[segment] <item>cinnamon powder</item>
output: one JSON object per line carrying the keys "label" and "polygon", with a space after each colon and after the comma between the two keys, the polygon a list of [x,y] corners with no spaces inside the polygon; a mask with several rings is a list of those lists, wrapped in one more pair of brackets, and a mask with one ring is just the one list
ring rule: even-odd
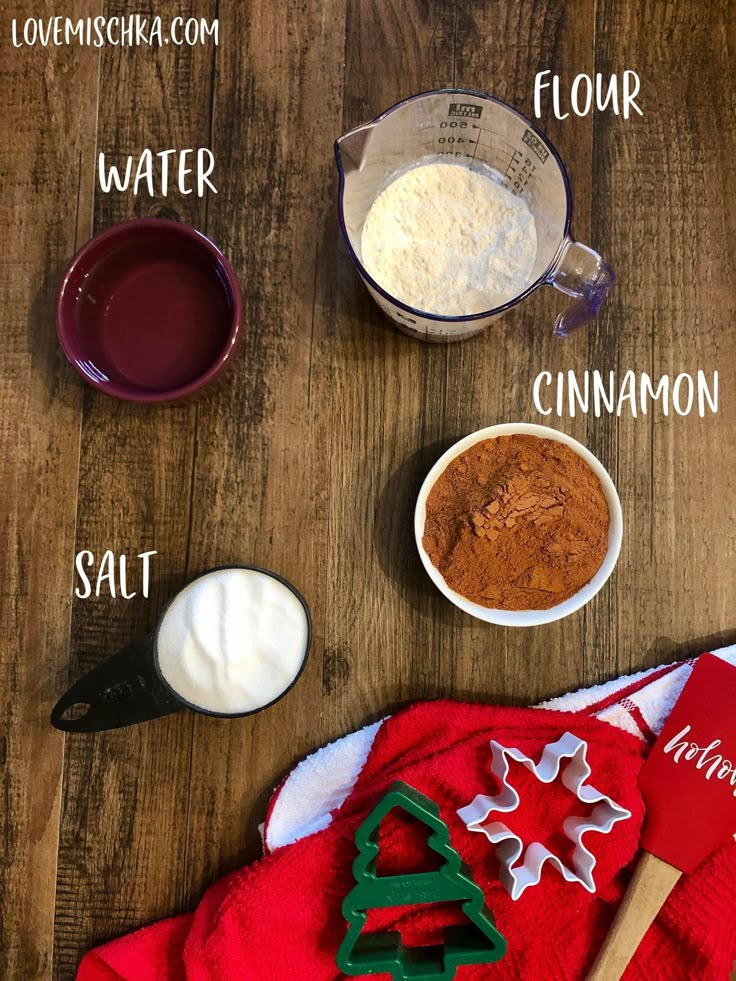
{"label": "cinnamon powder", "polygon": [[600,482],[588,464],[569,445],[523,433],[486,440],[474,445],[450,463],[433,486],[427,500],[423,547],[449,587],[480,606],[506,610],[548,609],[568,599],[588,583],[600,567],[608,550],[609,510]]}

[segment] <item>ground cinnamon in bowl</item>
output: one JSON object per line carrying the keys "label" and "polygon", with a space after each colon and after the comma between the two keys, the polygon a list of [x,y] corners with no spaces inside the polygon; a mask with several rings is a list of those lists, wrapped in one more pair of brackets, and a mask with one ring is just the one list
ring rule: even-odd
{"label": "ground cinnamon in bowl", "polygon": [[569,599],[591,580],[601,566],[608,550],[609,509],[600,481],[587,462],[564,442],[521,433],[479,441],[449,463],[428,494],[422,545],[449,588],[483,607],[512,611],[548,609]]}

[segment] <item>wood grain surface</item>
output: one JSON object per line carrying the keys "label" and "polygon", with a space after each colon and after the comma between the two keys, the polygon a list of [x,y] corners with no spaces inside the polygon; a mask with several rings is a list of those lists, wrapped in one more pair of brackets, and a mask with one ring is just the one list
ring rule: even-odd
{"label": "wood grain surface", "polygon": [[[422,0],[307,0],[283,6],[270,0],[159,0],[156,14],[220,18],[220,46],[12,48],[10,21],[59,12],[14,0],[1,6],[0,213],[6,246],[0,277],[3,364],[0,368],[0,768],[0,978],[70,979],[88,947],[193,904],[214,878],[256,856],[267,797],[277,782],[305,753],[407,701],[440,695],[521,704],[735,641],[736,351],[734,269],[736,154],[732,76],[736,18],[727,0],[550,0],[426,2]],[[626,120],[608,113],[556,120],[547,100],[540,123],[567,165],[574,195],[573,232],[608,257],[620,280],[596,323],[561,343],[550,332],[563,298],[544,288],[481,336],[459,345],[425,346],[393,330],[360,284],[337,231],[334,138],[412,93],[451,84],[488,91],[532,116],[535,72],[558,72],[566,90],[577,73],[639,73],[643,115]],[[413,542],[412,513],[418,486],[437,456],[455,439],[484,425],[517,420],[548,423],[584,441],[612,473],[623,503],[626,538],[611,581],[584,610],[564,621],[524,632],[488,626],[459,613],[436,592],[421,569]],[[242,285],[245,338],[235,372],[205,399],[183,406],[148,408],[116,402],[84,386],[64,360],[55,337],[53,302],[64,264],[91,233],[129,216],[168,214],[205,231],[229,256]],[[230,722],[182,713],[135,728],[65,739],[48,724],[49,711],[67,684],[152,626],[166,599],[190,574],[227,562],[258,563],[291,579],[311,602],[315,629],[312,656],[301,682],[281,703],[259,716]],[[658,375],[720,371],[718,415],[539,417],[530,394],[536,373],[586,369]],[[132,152],[201,146],[214,152],[216,194],[160,197],[98,190],[96,153],[118,162]],[[76,551],[156,551],[150,599],[74,598]],[[123,0],[70,1],[64,16],[129,13]]]}

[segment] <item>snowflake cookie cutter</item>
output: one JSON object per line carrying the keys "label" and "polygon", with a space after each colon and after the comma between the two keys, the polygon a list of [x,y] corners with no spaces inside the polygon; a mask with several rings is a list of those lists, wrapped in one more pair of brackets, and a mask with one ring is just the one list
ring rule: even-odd
{"label": "snowflake cookie cutter", "polygon": [[[490,768],[501,784],[501,791],[495,796],[477,795],[471,803],[456,811],[469,831],[484,833],[495,848],[500,865],[499,878],[513,900],[517,900],[528,887],[539,883],[545,862],[550,862],[562,875],[565,881],[580,883],[590,894],[595,892],[593,873],[597,860],[582,842],[586,832],[609,833],[616,822],[632,817],[630,812],[587,783],[592,771],[587,761],[587,743],[567,731],[556,741],[545,746],[538,765],[517,748],[506,747],[491,739],[492,760]],[[505,813],[515,810],[521,801],[518,793],[508,781],[509,759],[522,764],[544,784],[550,784],[559,777],[563,760],[570,761],[561,773],[561,782],[584,804],[594,807],[588,817],[570,816],[563,821],[563,831],[574,846],[571,868],[539,841],[528,844],[521,864],[517,864],[524,850],[523,841],[500,820],[487,820],[493,811]]]}

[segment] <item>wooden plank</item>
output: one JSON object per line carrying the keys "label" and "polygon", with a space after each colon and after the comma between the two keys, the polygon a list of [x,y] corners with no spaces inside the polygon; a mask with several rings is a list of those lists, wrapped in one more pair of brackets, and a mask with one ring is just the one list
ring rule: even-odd
{"label": "wooden plank", "polygon": [[[92,945],[183,908],[183,857],[186,851],[186,800],[190,760],[191,718],[185,713],[129,730],[67,738],[58,876],[55,948],[55,977],[72,977],[81,954]],[[147,408],[118,402],[86,389],[82,441],[76,550],[90,549],[98,559],[108,547],[131,558],[146,550],[158,550],[152,562],[150,599],[114,600],[107,595],[74,602],[70,678],[74,679],[152,627],[164,602],[186,577],[191,478],[199,407],[195,404]],[[210,147],[210,114],[214,45],[149,47],[103,48],[97,148],[116,164],[148,147],[156,150]],[[165,199],[119,192],[95,193],[95,230],[130,217],[165,213],[205,229],[207,200],[181,194],[174,187]],[[216,1],[192,0],[176,7],[178,16],[216,17]],[[107,17],[128,14],[127,5],[120,1],[105,5]],[[215,186],[221,171],[216,161]],[[140,587],[140,572],[132,585]]]}
{"label": "wooden plank", "polygon": [[[413,503],[422,479],[445,437],[447,351],[443,345],[426,345],[401,334],[386,320],[361,283],[342,243],[337,260],[337,328],[328,353],[335,367],[328,454],[331,462],[328,526],[329,555],[322,736],[324,742],[384,714],[396,703],[412,698],[435,697],[448,683],[441,673],[442,624],[433,617],[435,600],[419,562],[413,537]],[[346,42],[345,99],[342,132],[367,121],[405,97],[453,82],[455,5],[404,1],[391,4],[369,2],[349,4]]]}
{"label": "wooden plank", "polygon": [[596,119],[594,235],[617,267],[620,284],[598,327],[590,366],[649,372],[652,377],[719,370],[722,401],[718,416],[664,417],[659,411],[633,420],[628,414],[599,420],[595,449],[616,453],[616,470],[624,508],[625,542],[615,581],[618,608],[616,656],[607,661],[606,674],[655,664],[733,641],[733,596],[736,583],[736,518],[732,506],[735,478],[728,461],[733,459],[736,364],[733,284],[735,214],[732,191],[736,174],[733,94],[722,81],[729,76],[727,33],[734,23],[727,3],[709,3],[707,17],[699,6],[629,0],[626,4],[599,3],[595,66],[605,75],[634,67],[641,79],[640,105],[644,114],[625,121],[606,113]]}
{"label": "wooden plank", "polygon": [[187,894],[191,901],[219,874],[258,854],[258,824],[265,812],[266,796],[283,771],[319,742],[321,663],[326,618],[327,532],[326,510],[332,466],[327,449],[329,428],[340,423],[331,413],[330,365],[327,359],[334,315],[335,180],[331,146],[341,124],[344,0],[292,7],[288,15],[267,0],[220,2],[220,14],[229,34],[241,41],[221,49],[214,103],[215,153],[228,177],[216,199],[210,202],[208,229],[232,257],[241,278],[244,304],[245,343],[230,386],[221,390],[200,414],[189,566],[193,572],[226,562],[253,562],[283,574],[302,590],[314,610],[315,634],[312,658],[298,686],[281,703],[259,716],[232,722],[197,717],[194,727],[187,855]]}
{"label": "wooden plank", "polygon": [[[0,207],[6,250],[0,272],[0,319],[3,335],[3,360],[0,378],[0,480],[2,612],[0,620],[0,766],[2,773],[2,846],[0,850],[0,977],[46,979],[51,976],[56,861],[63,737],[49,726],[49,713],[65,678],[70,616],[66,590],[73,554],[81,393],[59,350],[54,330],[54,295],[63,267],[78,240],[88,235],[91,213],[89,156],[93,149],[98,53],[60,48],[12,47],[6,38],[0,70],[3,110],[0,119],[0,169],[3,190]],[[15,2],[4,5],[4,31],[9,32],[12,19],[26,20],[27,6]],[[71,17],[91,12],[73,1],[66,10]],[[70,90],[79,93],[74,103],[67,97]]]}
{"label": "wooden plank", "polygon": [[[497,2],[481,5],[461,2],[458,9],[456,52],[457,81],[463,85],[492,93],[535,121],[558,150],[569,174],[573,197],[573,233],[582,241],[597,247],[591,229],[592,118],[556,119],[549,103],[543,101],[541,119],[534,119],[534,80],[537,72],[550,70],[570,80],[580,72],[592,73],[595,5],[592,1],[573,5],[556,3],[512,4]],[[532,401],[532,384],[539,371],[584,370],[588,359],[588,337],[584,330],[562,341],[552,335],[555,316],[566,305],[563,296],[544,286],[480,337],[462,346],[448,349],[447,435],[453,438],[494,423],[521,421],[552,425],[587,444],[586,418],[552,420],[538,415]],[[516,630],[489,626],[448,610],[446,602],[438,597],[433,613],[446,627],[447,671],[452,673],[452,692],[458,696],[527,704],[590,682],[597,676],[591,666],[602,643],[610,644],[613,638],[600,629],[615,598],[609,586],[586,611],[562,621],[531,630]]]}

